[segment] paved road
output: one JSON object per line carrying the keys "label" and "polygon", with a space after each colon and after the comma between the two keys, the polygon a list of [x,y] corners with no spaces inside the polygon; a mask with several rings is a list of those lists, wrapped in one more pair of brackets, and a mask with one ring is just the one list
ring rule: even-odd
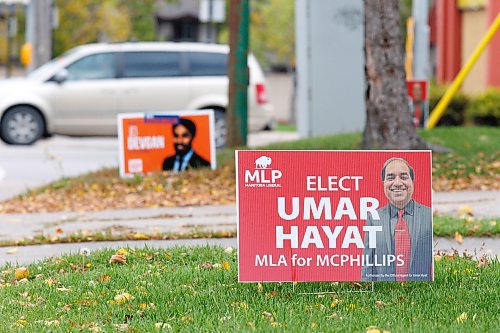
{"label": "paved road", "polygon": [[[41,186],[63,177],[70,177],[97,170],[104,167],[118,167],[118,142],[117,138],[112,137],[94,138],[55,136],[48,139],[39,141],[32,146],[9,146],[0,141],[0,201],[22,193],[29,189]],[[269,143],[296,139],[298,135],[294,133],[262,131],[264,132],[251,133],[248,138],[250,147],[264,145]]]}

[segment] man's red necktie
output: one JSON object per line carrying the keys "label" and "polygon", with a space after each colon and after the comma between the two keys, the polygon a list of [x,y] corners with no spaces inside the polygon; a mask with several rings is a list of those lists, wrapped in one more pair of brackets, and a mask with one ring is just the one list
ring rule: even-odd
{"label": "man's red necktie", "polygon": [[396,265],[396,281],[406,281],[409,271],[411,256],[411,242],[409,233],[408,228],[406,222],[403,217],[404,210],[398,210],[398,219],[397,223],[395,227],[395,253],[396,257],[402,255],[402,259],[404,260],[404,264],[400,266]]}

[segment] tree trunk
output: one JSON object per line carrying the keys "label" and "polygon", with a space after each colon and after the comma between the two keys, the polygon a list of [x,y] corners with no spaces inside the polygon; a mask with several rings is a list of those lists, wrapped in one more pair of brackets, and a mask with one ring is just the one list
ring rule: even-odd
{"label": "tree trunk", "polygon": [[406,86],[402,34],[400,26],[399,0],[365,0],[365,52],[366,102],[367,115],[362,144],[365,149],[428,149],[431,147],[417,135],[412,119],[408,104]]}

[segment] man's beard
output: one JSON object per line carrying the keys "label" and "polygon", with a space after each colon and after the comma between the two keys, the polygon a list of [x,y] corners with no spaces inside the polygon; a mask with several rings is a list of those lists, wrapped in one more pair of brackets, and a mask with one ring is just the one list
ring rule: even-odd
{"label": "man's beard", "polygon": [[184,156],[186,154],[191,150],[191,145],[189,144],[190,145],[176,144],[174,148],[176,152],[176,155]]}

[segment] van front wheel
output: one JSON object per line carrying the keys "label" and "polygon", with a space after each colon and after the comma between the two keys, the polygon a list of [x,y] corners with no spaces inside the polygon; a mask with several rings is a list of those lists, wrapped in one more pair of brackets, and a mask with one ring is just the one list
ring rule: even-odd
{"label": "van front wheel", "polygon": [[45,126],[43,118],[37,110],[28,106],[16,106],[7,111],[3,117],[0,126],[0,136],[3,141],[9,144],[18,145],[30,145],[37,141],[42,136],[45,131]]}

